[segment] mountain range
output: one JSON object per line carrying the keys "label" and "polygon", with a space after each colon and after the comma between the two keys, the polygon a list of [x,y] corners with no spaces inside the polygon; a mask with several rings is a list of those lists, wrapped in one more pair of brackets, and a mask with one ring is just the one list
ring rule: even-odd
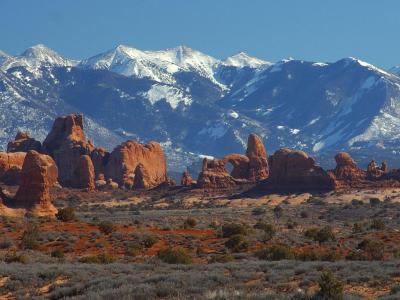
{"label": "mountain range", "polygon": [[0,52],[0,144],[3,148],[18,130],[26,130],[35,138],[43,140],[56,116],[76,112],[85,114],[87,134],[95,143],[110,150],[123,140],[133,139],[145,142],[152,140],[159,141],[167,153],[170,170],[177,172],[205,156],[222,156],[231,152],[243,153],[249,133],[254,132],[262,137],[269,153],[281,147],[301,149],[316,157],[321,165],[329,167],[335,164],[331,155],[342,150],[348,151],[364,165],[369,158],[384,159],[395,164],[400,154],[400,68],[396,67],[386,71],[355,58],[345,58],[333,63],[325,63],[288,59],[273,63],[250,56],[243,52],[221,60],[184,46],[158,51],[144,51],[121,45],[103,53],[78,61],[65,58],[43,45],[37,45],[16,56]]}

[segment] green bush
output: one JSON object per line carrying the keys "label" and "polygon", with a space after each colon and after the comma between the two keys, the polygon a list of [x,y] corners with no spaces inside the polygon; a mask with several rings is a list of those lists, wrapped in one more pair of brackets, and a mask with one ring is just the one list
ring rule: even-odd
{"label": "green bush", "polygon": [[112,222],[108,221],[102,221],[98,224],[99,230],[105,234],[110,234],[116,230],[116,228],[114,224]]}
{"label": "green bush", "polygon": [[381,202],[379,198],[370,198],[369,201],[370,205],[374,207],[379,205]]}
{"label": "green bush", "polygon": [[290,246],[283,244],[280,244],[276,245],[268,246],[264,248],[256,253],[257,257],[260,259],[271,261],[286,260],[294,259],[296,257],[295,256],[294,252]]}
{"label": "green bush", "polygon": [[16,253],[17,252],[11,252],[13,253],[8,253],[4,258],[4,262],[9,263],[21,263],[25,264],[28,263],[28,259],[25,255]]}
{"label": "green bush", "polygon": [[234,235],[229,238],[230,239],[225,242],[225,247],[226,247],[232,251],[235,252],[240,252],[247,251],[249,248],[249,243],[244,236],[239,234],[240,235]]}
{"label": "green bush", "polygon": [[312,228],[308,229],[304,232],[304,236],[312,239],[319,242],[319,243],[323,243],[329,241],[334,241],[336,238],[331,227],[329,226],[324,226],[324,227],[320,229],[316,228]]}
{"label": "green bush", "polygon": [[252,214],[253,216],[257,216],[265,214],[266,212],[265,208],[259,207],[257,207],[252,210]]}
{"label": "green bush", "polygon": [[161,250],[157,253],[157,257],[162,261],[169,264],[189,264],[193,263],[191,258],[184,250],[180,248],[176,249],[170,248],[166,248],[168,249]]}
{"label": "green bush", "polygon": [[384,258],[385,249],[384,244],[382,241],[372,240],[364,240],[358,244],[357,249],[364,251],[364,255],[366,256],[366,259],[373,260],[383,260]]}
{"label": "green bush", "polygon": [[274,235],[275,235],[277,231],[275,227],[271,224],[259,221],[254,226],[255,229],[258,229],[263,231],[264,233],[264,238],[266,241],[271,240]]}
{"label": "green bush", "polygon": [[59,209],[57,215],[56,213],[56,218],[61,221],[67,222],[69,221],[73,221],[75,218],[75,211],[73,207],[69,207],[65,208]]}
{"label": "green bush", "polygon": [[353,224],[353,227],[352,232],[355,234],[363,232],[363,228],[361,224],[356,222],[356,223]]}
{"label": "green bush", "polygon": [[376,219],[372,220],[370,228],[374,230],[384,230],[386,227],[385,223],[380,219]]}
{"label": "green bush", "polygon": [[225,263],[230,262],[234,260],[234,257],[232,255],[228,254],[219,254],[212,256],[209,262],[210,263]]}
{"label": "green bush", "polygon": [[229,224],[224,224],[222,227],[222,236],[225,238],[230,237],[234,235],[247,235],[248,233],[248,227],[242,224],[232,223],[227,223]]}
{"label": "green bush", "polygon": [[39,228],[37,224],[29,223],[26,230],[23,233],[21,239],[21,248],[26,249],[36,249],[39,245],[38,241],[39,233]]}
{"label": "green bush", "polygon": [[130,243],[126,246],[125,251],[126,255],[132,256],[134,257],[140,254],[143,250],[143,245],[140,243],[133,242],[131,243]]}
{"label": "green bush", "polygon": [[64,257],[64,251],[61,249],[55,249],[57,250],[53,250],[51,253],[51,256],[55,258],[63,259]]}
{"label": "green bush", "polygon": [[273,210],[274,214],[277,219],[280,219],[283,215],[283,208],[279,206],[276,206]]}
{"label": "green bush", "polygon": [[85,256],[80,258],[79,261],[79,262],[84,263],[90,263],[103,264],[107,264],[115,262],[115,258],[108,254],[105,253],[101,254],[93,256]]}
{"label": "green bush", "polygon": [[324,270],[319,280],[319,285],[320,289],[316,296],[316,299],[339,300],[343,299],[343,284],[336,278],[331,270]]}
{"label": "green bush", "polygon": [[192,218],[193,217],[188,217],[184,222],[183,226],[185,229],[190,228],[194,228],[197,224],[197,223],[196,219]]}
{"label": "green bush", "polygon": [[148,236],[144,236],[141,240],[141,244],[146,248],[151,248],[154,244],[158,242],[158,239],[154,236],[150,235],[146,235]]}

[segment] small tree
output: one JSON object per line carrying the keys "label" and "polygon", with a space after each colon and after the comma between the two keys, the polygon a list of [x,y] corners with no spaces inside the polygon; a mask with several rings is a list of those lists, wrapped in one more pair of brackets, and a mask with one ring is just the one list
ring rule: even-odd
{"label": "small tree", "polygon": [[75,219],[75,211],[73,207],[69,207],[65,208],[59,209],[57,214],[56,215],[56,216],[58,220],[66,222],[71,221]]}
{"label": "small tree", "polygon": [[275,218],[278,219],[280,219],[283,215],[283,208],[279,206],[276,206],[273,210]]}
{"label": "small tree", "polygon": [[338,300],[344,299],[343,298],[343,284],[336,278],[335,277],[332,271],[328,269],[328,270],[323,271],[323,272],[319,280],[319,285],[320,289],[318,293],[317,294],[317,299]]}
{"label": "small tree", "polygon": [[197,223],[196,219],[192,218],[193,217],[188,217],[184,222],[183,226],[185,229],[190,228],[194,228],[197,224]]}
{"label": "small tree", "polygon": [[181,248],[177,249],[167,248],[168,249],[161,250],[157,253],[157,257],[164,262],[170,264],[191,264],[192,260],[190,256],[182,249]]}
{"label": "small tree", "polygon": [[98,226],[99,226],[99,230],[105,234],[110,234],[116,230],[115,225],[112,223],[108,221],[103,221],[101,222],[100,222]]}
{"label": "small tree", "polygon": [[24,249],[35,249],[38,247],[39,229],[38,225],[36,224],[29,223],[27,228],[23,233],[21,239],[21,247]]}

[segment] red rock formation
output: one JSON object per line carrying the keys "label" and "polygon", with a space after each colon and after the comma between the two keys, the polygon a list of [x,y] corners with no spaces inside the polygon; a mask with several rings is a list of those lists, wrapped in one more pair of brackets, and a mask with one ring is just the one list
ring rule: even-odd
{"label": "red rock formation", "polygon": [[31,213],[37,216],[54,216],[58,210],[52,205],[49,190],[52,185],[57,181],[57,168],[52,158],[46,155],[44,155],[32,150],[27,153],[23,166],[21,174],[21,184],[16,194],[12,204],[18,208],[25,208]]}
{"label": "red rock formation", "polygon": [[91,158],[87,155],[81,155],[80,158],[78,168],[76,169],[76,173],[74,178],[73,185],[75,187],[87,189],[89,191],[93,191],[95,188],[95,171]]}
{"label": "red rock formation", "polygon": [[155,142],[150,142],[149,144],[143,145],[133,141],[126,141],[114,149],[110,155],[108,162],[105,168],[105,175],[107,178],[111,178],[121,186],[139,188],[149,188],[159,185],[167,180],[167,174],[166,161],[163,150],[159,144]]}
{"label": "red rock formation", "polygon": [[202,171],[200,173],[197,182],[197,186],[200,188],[225,189],[230,188],[236,185],[236,183],[234,179],[225,168],[226,161],[217,159],[211,160],[204,158],[203,161]]}
{"label": "red rock formation", "polygon": [[[91,170],[82,170],[82,166],[81,155],[90,155],[90,153],[94,148],[93,144],[87,142],[83,128],[83,115],[69,115],[67,116],[63,116],[56,119],[50,132],[43,143],[43,147],[46,153],[53,157],[57,164],[59,171],[59,180],[61,185],[65,186],[81,188],[93,188],[90,186],[82,186],[81,182],[76,178],[77,174],[87,174],[91,172]],[[86,166],[90,166],[90,164],[86,164]]]}
{"label": "red rock formation", "polygon": [[224,156],[223,160],[227,163],[230,163],[233,167],[233,169],[231,173],[231,176],[237,179],[249,179],[249,159],[247,156],[239,154],[229,154],[225,156]]}
{"label": "red rock formation", "polygon": [[227,163],[231,163],[233,167],[231,174],[235,179],[245,179],[252,182],[257,182],[268,178],[269,174],[269,169],[267,155],[265,148],[260,138],[255,134],[250,134],[248,138],[248,144],[247,148],[246,155],[236,154],[231,154],[227,155],[222,159]]}
{"label": "red rock formation", "polygon": [[28,133],[19,131],[16,136],[14,140],[15,141],[10,141],[7,146],[7,152],[26,152],[30,150],[34,150],[40,152],[42,148],[42,147],[41,143],[33,138],[30,137]]}
{"label": "red rock formation", "polygon": [[9,185],[18,185],[20,182],[20,175],[22,167],[26,154],[25,152],[18,152],[10,153],[0,152],[0,180],[5,183]]}
{"label": "red rock formation", "polygon": [[362,180],[366,180],[366,172],[358,168],[355,162],[348,153],[344,152],[339,152],[335,157],[336,165],[337,163],[336,167],[331,173],[334,175],[336,188],[340,188],[346,186],[358,186]]}
{"label": "red rock formation", "polygon": [[196,184],[196,183],[190,175],[188,171],[184,171],[182,175],[181,181],[181,185],[185,187],[190,187]]}
{"label": "red rock formation", "polygon": [[310,157],[304,152],[284,148],[275,152],[270,158],[270,177],[262,183],[262,188],[268,190],[274,190],[286,192],[301,191],[311,191],[330,190],[334,188],[334,179],[320,167],[316,165],[314,159]]}
{"label": "red rock formation", "polygon": [[258,181],[263,180],[268,178],[269,174],[269,169],[267,155],[265,148],[261,140],[255,133],[249,135],[248,140],[248,144],[247,148],[246,155],[249,159],[249,171],[248,179],[252,181]]}
{"label": "red rock formation", "polygon": [[91,152],[91,157],[94,167],[96,176],[98,176],[105,173],[105,167],[107,164],[110,154],[111,153],[107,152],[104,148],[94,148]]}

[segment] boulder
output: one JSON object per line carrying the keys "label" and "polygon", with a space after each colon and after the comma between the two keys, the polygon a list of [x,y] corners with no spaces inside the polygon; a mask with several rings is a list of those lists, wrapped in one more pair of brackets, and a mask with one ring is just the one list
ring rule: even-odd
{"label": "boulder", "polygon": [[283,148],[275,152],[270,158],[270,175],[268,179],[261,183],[262,189],[286,192],[319,191],[334,189],[334,178],[321,168],[322,167],[317,166],[313,158],[309,157],[305,152]]}
{"label": "boulder", "polygon": [[166,159],[163,151],[160,145],[155,142],[151,142],[145,145],[140,144],[134,141],[126,141],[114,149],[109,156],[108,162],[105,168],[105,175],[107,178],[111,178],[121,186],[124,186],[130,188],[151,188],[159,185],[167,180],[167,174]]}
{"label": "boulder", "polygon": [[21,173],[21,184],[12,202],[12,205],[17,208],[23,208],[28,210],[32,214],[38,216],[53,216],[57,213],[57,209],[52,205],[50,195],[50,188],[57,180],[58,171],[55,163],[51,157],[46,155],[40,154],[33,150],[28,152],[24,161]]}
{"label": "boulder", "polygon": [[[82,184],[77,180],[76,175],[81,173],[82,164],[81,157],[83,155],[90,155],[91,150],[93,150],[93,145],[87,142],[83,128],[83,115],[73,115],[63,116],[56,119],[50,132],[43,143],[43,150],[55,160],[59,170],[59,181],[62,186],[81,188]],[[90,170],[86,170],[85,172],[90,172]]]}
{"label": "boulder", "polygon": [[20,175],[26,154],[25,152],[14,152],[12,153],[0,152],[0,180],[6,184],[11,185],[16,185],[20,184]]}
{"label": "boulder", "polygon": [[16,135],[14,141],[10,141],[7,146],[7,152],[27,152],[31,150],[35,150],[36,151],[41,152],[42,148],[42,147],[41,143],[33,138],[30,137],[28,133],[19,131]]}
{"label": "boulder", "polygon": [[107,181],[105,179],[104,174],[100,173],[102,174],[99,174],[95,182],[95,187],[100,190],[104,188],[105,188],[105,187],[107,183]]}
{"label": "boulder", "polygon": [[237,184],[234,179],[225,168],[226,161],[222,159],[222,160],[217,159],[211,160],[205,158],[203,159],[202,170],[198,177],[197,183],[197,187],[205,189],[210,189],[208,188],[217,189],[227,189],[231,188]]}

